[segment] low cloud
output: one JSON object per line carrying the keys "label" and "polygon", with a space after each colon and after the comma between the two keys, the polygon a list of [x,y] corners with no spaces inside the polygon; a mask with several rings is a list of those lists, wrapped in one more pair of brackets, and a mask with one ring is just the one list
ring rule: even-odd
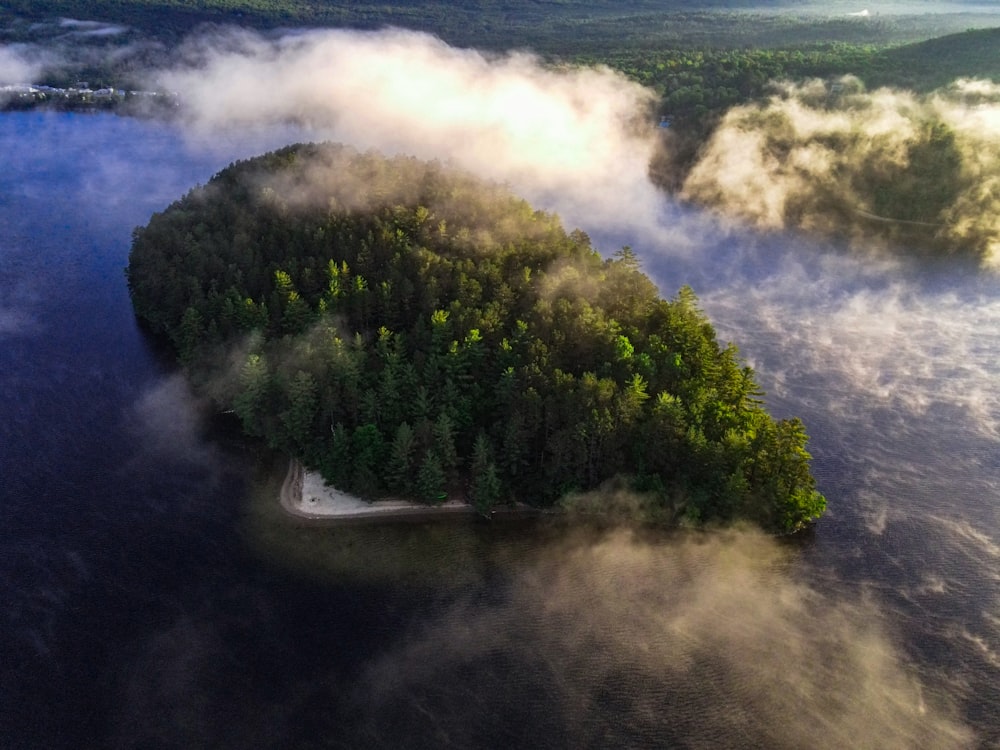
{"label": "low cloud", "polygon": [[[35,82],[45,68],[53,63],[52,53],[32,45],[18,44],[14,45],[0,45],[0,86]],[[0,97],[4,96],[0,91]]]}
{"label": "low cloud", "polygon": [[[994,354],[1000,343],[1000,305],[990,276],[982,284],[920,283],[893,265],[860,264],[815,247],[816,258],[795,258],[795,249],[757,262],[770,264],[767,278],[733,278],[731,284],[702,293],[702,301],[723,340],[734,339],[761,374],[766,392],[779,400],[795,393],[797,413],[806,409],[836,420],[865,423],[871,429],[892,428],[892,420],[919,418],[935,425],[937,431],[955,429],[988,441],[1000,438],[1000,395],[996,388]],[[747,309],[753,310],[752,324],[745,318]]]}
{"label": "low cloud", "polygon": [[[414,732],[433,726],[455,746],[478,747],[478,733],[498,732],[516,747],[518,743],[511,716],[521,716],[556,745],[579,747],[613,746],[958,748],[971,746],[974,738],[913,674],[884,629],[877,608],[865,601],[850,603],[819,592],[796,579],[794,553],[757,534],[735,531],[722,534],[645,539],[625,531],[567,541],[525,559],[499,604],[458,606],[414,633],[369,668],[360,702],[368,707],[371,737],[380,738],[383,717],[392,716],[393,733],[410,724]],[[455,694],[451,673],[478,675],[475,694]]]}
{"label": "low cloud", "polygon": [[868,93],[858,79],[847,77],[832,83],[815,80],[800,84],[781,83],[767,102],[733,108],[726,116],[686,180],[682,192],[685,197],[740,217],[763,229],[797,228],[849,235],[869,246],[874,236],[896,243],[928,242],[946,253],[961,249],[979,254],[987,265],[1000,265],[1000,150],[996,146],[1000,128],[1000,87],[985,81],[959,80],[947,88],[925,95],[883,88]]}
{"label": "low cloud", "polygon": [[145,454],[153,454],[163,459],[173,460],[199,466],[210,466],[217,458],[212,446],[203,440],[205,404],[194,397],[189,384],[181,374],[175,374],[156,383],[142,394],[134,406],[130,415],[130,427],[136,435]]}
{"label": "low cloud", "polygon": [[121,35],[127,32],[128,28],[124,26],[89,20],[81,20],[69,18],[61,18],[58,24],[60,28],[66,30],[71,34],[85,37],[88,36],[100,37]]}
{"label": "low cloud", "polygon": [[[335,738],[338,746],[487,747],[660,747],[877,748],[881,750],[970,748],[976,739],[941,693],[960,698],[963,686],[939,684],[945,677],[921,674],[894,645],[892,633],[878,608],[864,595],[853,599],[806,584],[796,572],[803,563],[796,549],[750,531],[646,537],[634,531],[564,531],[557,540],[495,546],[486,574],[481,545],[463,563],[463,571],[489,575],[489,586],[472,586],[478,594],[445,596],[435,602],[409,589],[400,604],[412,618],[392,624],[374,640],[363,638],[347,671],[327,651],[344,649],[335,633],[349,631],[349,620],[306,618],[290,631],[311,638],[312,659],[302,661],[303,684],[289,678],[270,691],[248,690],[262,668],[250,649],[265,643],[274,661],[296,661],[287,623],[252,590],[228,593],[227,604],[238,616],[219,619],[196,607],[130,649],[120,674],[116,727],[119,746],[159,743],[227,747],[287,747],[311,731]],[[344,555],[360,558],[373,553],[371,545],[340,546]],[[361,616],[385,617],[363,607]],[[406,559],[421,556],[411,545]]]}
{"label": "low cloud", "polygon": [[560,213],[568,225],[651,226],[661,197],[646,177],[653,145],[651,115],[654,93],[605,68],[550,68],[526,52],[498,55],[453,48],[432,37],[407,31],[388,30],[375,33],[336,31],[311,32],[270,39],[237,31],[195,39],[184,50],[184,63],[156,76],[155,86],[180,93],[184,117],[194,133],[211,140],[233,129],[259,129],[294,122],[304,137],[340,141],[358,147],[445,161],[482,177],[505,183],[534,203]]}

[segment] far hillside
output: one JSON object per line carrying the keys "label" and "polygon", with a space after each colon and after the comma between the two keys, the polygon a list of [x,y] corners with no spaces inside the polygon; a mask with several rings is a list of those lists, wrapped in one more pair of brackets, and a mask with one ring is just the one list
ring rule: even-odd
{"label": "far hillside", "polygon": [[432,33],[451,45],[496,50],[529,49],[555,64],[606,64],[657,90],[663,98],[662,113],[680,121],[694,121],[701,130],[714,114],[762,95],[769,81],[854,74],[871,86],[888,84],[927,90],[961,76],[997,75],[997,32],[990,27],[1000,27],[1000,8],[991,14],[983,3],[930,3],[917,0],[893,6],[898,12],[861,15],[854,2],[803,3],[730,0],[626,0],[614,3],[597,0],[513,0],[507,3],[410,1],[361,3],[312,0],[79,0],[10,0],[0,4],[0,45],[12,44],[32,58],[53,59],[52,54],[35,54],[33,45],[56,51],[61,63],[36,82],[65,87],[79,80],[119,88],[143,88],[142,71],[170,64],[183,39],[225,25],[275,34],[296,27],[375,29],[392,26]]}
{"label": "far hillside", "polygon": [[[33,83],[69,88],[143,90],[148,82],[145,71],[171,66],[189,47],[182,40],[233,25],[276,36],[296,27],[380,28],[391,25],[433,33],[452,45],[499,50],[530,49],[551,65],[607,65],[657,92],[660,103],[647,115],[651,132],[658,124],[663,147],[649,168],[653,180],[665,189],[771,226],[826,227],[865,239],[873,234],[951,255],[960,254],[991,262],[1000,257],[1000,228],[982,217],[993,169],[979,158],[992,153],[993,140],[966,127],[960,109],[979,116],[990,94],[981,84],[953,87],[943,94],[950,107],[940,111],[930,92],[950,86],[957,79],[1000,79],[1000,29],[971,27],[1000,24],[1000,8],[972,3],[934,4],[917,0],[892,6],[898,13],[864,13],[848,2],[813,3],[669,0],[626,0],[616,3],[593,0],[513,0],[508,3],[403,1],[395,4],[332,2],[313,0],[93,0],[12,0],[0,5],[0,44],[9,43],[16,57],[61,60]],[[898,114],[912,126],[902,142],[868,138],[859,113],[871,106],[866,94],[884,85],[913,92],[922,98],[900,105]],[[758,136],[747,153],[759,160],[753,197],[768,197],[762,206],[733,193],[718,177],[739,166],[726,162],[727,142],[718,134],[728,124],[732,132],[756,132]],[[775,92],[789,86],[819,118],[838,108],[855,124],[852,133],[798,134]],[[3,104],[7,109],[57,105],[52,95],[14,99],[8,94]],[[829,153],[828,163],[838,165],[834,175],[819,174],[806,156],[814,151]],[[94,109],[94,103],[63,99],[63,108]],[[793,150],[806,161],[783,173]],[[157,113],[170,112],[176,99],[167,96]],[[804,184],[792,192],[772,188],[790,182]],[[908,164],[899,164],[896,154],[907,154]],[[851,75],[848,90],[838,80]]]}
{"label": "far hillside", "polygon": [[[993,99],[989,91],[977,86],[953,87],[955,81],[973,79],[1000,82],[1000,29],[979,29],[894,47],[847,45],[775,49],[664,50],[654,53],[634,52],[615,58],[611,64],[659,91],[660,115],[669,127],[662,130],[664,148],[652,169],[654,179],[667,189],[678,190],[688,181],[688,193],[705,197],[705,190],[690,190],[691,169],[704,160],[722,123],[728,122],[735,129],[763,133],[768,152],[783,164],[797,137],[770,128],[773,118],[762,118],[752,109],[742,114],[735,109],[745,104],[775,115],[782,107],[769,99],[781,90],[776,81],[793,82],[799,86],[816,79],[823,82],[820,101],[808,96],[808,106],[822,119],[830,111],[844,109],[860,127],[858,113],[871,105],[863,95],[845,98],[840,94],[887,87],[924,97],[899,111],[903,120],[912,121],[918,135],[906,143],[907,152],[920,155],[913,170],[900,165],[879,170],[872,167],[891,151],[878,148],[880,140],[861,139],[876,149],[866,157],[864,170],[857,163],[842,163],[848,150],[842,142],[832,151],[841,167],[840,178],[849,178],[850,189],[838,188],[836,196],[851,196],[848,204],[833,210],[821,195],[830,185],[799,193],[817,198],[806,225],[816,225],[818,216],[844,215],[852,225],[859,212],[873,216],[866,230],[896,235],[901,228],[916,227],[919,244],[944,246],[954,253],[956,232],[962,236],[961,245],[979,255],[992,245],[993,229],[972,231],[983,223],[970,218],[989,194],[977,192],[988,172],[973,156],[992,152],[992,142],[984,133],[981,147],[967,146],[963,157],[937,146],[975,139],[976,133],[963,133],[960,114],[934,111],[932,91],[973,113]],[[846,75],[853,81],[846,89],[837,81]],[[858,133],[837,135],[854,144]],[[800,205],[796,203],[794,224],[800,223]],[[715,153],[724,146],[716,138]],[[812,139],[803,135],[803,149]]]}
{"label": "far hillside", "polygon": [[881,51],[873,60],[871,72],[858,74],[865,78],[869,86],[888,85],[920,91],[927,91],[947,85],[956,79],[966,77],[987,78],[1000,82],[1000,27],[967,31]]}
{"label": "far hillside", "polygon": [[312,0],[205,0],[195,3],[184,0],[10,0],[0,5],[0,26],[11,26],[21,19],[19,34],[32,34],[37,24],[65,18],[125,25],[170,45],[202,25],[234,24],[260,30],[308,26],[371,29],[393,26],[433,33],[453,45],[493,49],[529,48],[544,54],[605,54],[676,47],[754,48],[843,43],[881,46],[925,39],[957,31],[1000,25],[1000,16],[983,3],[933,3],[917,0],[894,6],[897,12],[860,15],[857,4],[840,0],[825,3],[776,0],[625,0],[616,3],[603,0],[513,0],[509,2],[408,0],[391,3]]}

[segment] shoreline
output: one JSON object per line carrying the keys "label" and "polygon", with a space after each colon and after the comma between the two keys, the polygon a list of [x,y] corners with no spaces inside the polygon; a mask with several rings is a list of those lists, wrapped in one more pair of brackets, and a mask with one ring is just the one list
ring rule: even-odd
{"label": "shoreline", "polygon": [[397,500],[366,501],[358,497],[327,486],[318,472],[308,471],[297,459],[291,458],[279,495],[280,506],[290,515],[300,519],[341,524],[368,523],[386,521],[414,521],[437,520],[443,518],[473,518],[479,515],[472,505],[460,500],[449,500],[439,506],[428,506],[413,501]]}
{"label": "shoreline", "polygon": [[279,504],[286,514],[300,520],[338,525],[367,524],[385,522],[419,522],[449,519],[517,520],[535,518],[550,512],[521,503],[495,507],[488,516],[483,516],[468,501],[455,499],[436,506],[428,506],[415,501],[396,499],[369,501],[326,485],[319,472],[308,471],[297,459],[291,458],[279,494]]}

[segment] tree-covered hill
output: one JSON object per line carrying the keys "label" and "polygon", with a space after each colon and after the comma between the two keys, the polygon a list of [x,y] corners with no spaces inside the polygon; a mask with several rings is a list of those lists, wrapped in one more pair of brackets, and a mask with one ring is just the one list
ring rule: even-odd
{"label": "tree-covered hill", "polygon": [[970,30],[911,44],[881,50],[872,61],[870,67],[856,73],[871,87],[886,85],[926,92],[945,86],[960,78],[980,78],[1000,82],[1000,28]]}
{"label": "tree-covered hill", "polygon": [[483,509],[514,498],[542,505],[623,475],[650,497],[648,509],[655,517],[709,521],[747,518],[770,529],[793,530],[821,514],[826,501],[814,489],[803,426],[798,420],[773,421],[762,408],[752,370],[741,365],[734,346],[720,347],[690,288],[663,300],[628,248],[604,261],[581,232],[566,233],[556,218],[538,211],[499,188],[412,158],[360,154],[336,145],[299,145],[230,166],[136,230],[127,275],[136,311],[155,332],[167,335],[198,384],[241,418],[247,431],[302,459],[336,485],[369,496],[398,493],[431,500],[461,489]]}
{"label": "tree-covered hill", "polygon": [[911,0],[903,14],[888,14],[861,18],[848,15],[857,8],[847,0],[805,3],[786,0],[518,0],[500,3],[477,0],[402,0],[395,2],[337,0],[59,0],[7,0],[0,4],[0,26],[21,18],[25,29],[37,28],[37,24],[65,18],[123,24],[168,44],[184,37],[203,24],[234,24],[259,30],[307,26],[370,29],[392,26],[429,32],[454,45],[493,49],[529,48],[547,54],[608,53],[675,48],[767,48],[836,43],[879,45],[927,39],[937,35],[992,25],[997,19],[973,4],[965,13],[961,3],[953,2],[943,14],[939,4]]}

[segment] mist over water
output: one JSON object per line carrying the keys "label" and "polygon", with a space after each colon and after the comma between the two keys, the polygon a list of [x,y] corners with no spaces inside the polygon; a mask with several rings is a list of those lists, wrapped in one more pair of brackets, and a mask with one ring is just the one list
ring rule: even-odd
{"label": "mist over water", "polygon": [[[597,213],[577,223],[607,251],[629,242],[666,296],[691,283],[723,340],[734,339],[757,372],[775,414],[802,416],[812,437],[816,473],[831,508],[808,538],[787,545],[746,531],[667,536],[546,526],[512,530],[467,525],[358,530],[304,528],[274,515],[267,534],[244,523],[252,461],[212,426],[177,375],[135,327],[122,275],[132,227],[229,162],[311,133],[301,121],[292,133],[262,129],[249,144],[232,129],[221,142],[155,123],[104,117],[29,114],[0,117],[0,409],[0,597],[6,604],[0,622],[0,734],[17,747],[609,747],[987,747],[1000,742],[1000,606],[998,484],[1000,407],[992,364],[1000,351],[1000,287],[995,277],[859,256],[800,237],[752,234],[663,201],[632,234]],[[376,567],[390,563],[422,575],[381,577]],[[289,567],[290,548],[305,552]]]}
{"label": "mist over water", "polygon": [[[528,700],[519,708],[533,720],[541,712],[559,746],[731,747],[753,745],[773,747],[961,747],[970,736],[904,668],[884,632],[878,607],[869,602],[825,597],[795,574],[795,555],[750,532],[645,539],[626,532],[566,537],[534,555],[512,578],[508,595],[498,604],[464,603],[385,656],[365,676],[374,700],[415,723],[423,705],[445,710],[456,698],[445,676],[456,669],[476,669],[477,696],[496,696],[504,707],[519,704],[515,693],[527,692]],[[507,683],[514,653],[538,666],[512,686]],[[455,745],[474,746],[482,726],[459,724]],[[529,745],[504,718],[495,721],[494,731]],[[544,708],[530,703],[545,695]]]}
{"label": "mist over water", "polygon": [[[997,687],[1000,593],[996,571],[1000,514],[997,504],[1000,465],[998,381],[994,363],[1000,343],[1000,282],[995,275],[970,273],[968,269],[888,260],[878,254],[862,259],[842,248],[818,245],[803,236],[729,236],[707,249],[702,263],[678,267],[674,261],[647,255],[649,268],[662,279],[689,278],[723,340],[734,339],[757,372],[772,409],[779,415],[798,415],[808,424],[819,485],[832,501],[804,558],[819,565],[818,574],[850,585],[856,595],[875,596],[881,610],[908,622],[901,643],[920,673],[942,681],[988,716],[1000,695]],[[954,660],[949,667],[938,659],[946,652]]]}
{"label": "mist over water", "polygon": [[575,225],[587,217],[608,227],[651,227],[659,197],[646,176],[654,142],[653,92],[606,68],[568,67],[554,69],[524,51],[498,55],[451,47],[426,34],[391,29],[378,32],[314,31],[269,38],[234,30],[192,38],[175,67],[151,74],[152,84],[162,89],[183,92],[180,116],[195,139],[246,131],[271,132],[275,124],[294,124],[314,138],[345,142],[357,148],[436,159],[510,186],[519,194],[558,212]]}

